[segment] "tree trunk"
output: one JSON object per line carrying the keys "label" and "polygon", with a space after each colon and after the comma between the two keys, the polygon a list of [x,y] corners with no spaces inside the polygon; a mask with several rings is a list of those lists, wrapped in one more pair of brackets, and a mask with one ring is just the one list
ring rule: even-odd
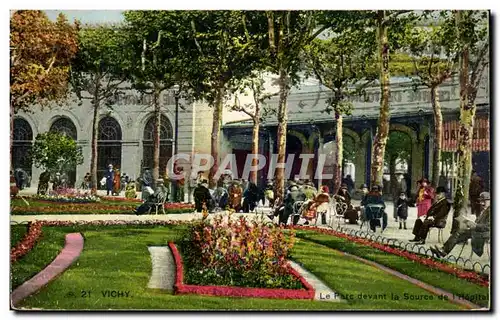
{"label": "tree trunk", "polygon": [[333,191],[332,189],[333,194],[336,194],[340,188],[342,180],[342,176],[343,154],[343,119],[342,115],[337,112],[335,113],[336,123],[336,133],[335,137],[336,149],[336,158],[334,166],[334,172]]}
{"label": "tree trunk", "polygon": [[[475,106],[472,101],[469,101],[469,50],[468,45],[463,45],[459,60],[460,97],[460,114],[459,127],[460,129],[458,137],[457,152],[458,159],[457,168],[457,183],[454,198],[454,218],[467,211],[468,198],[472,164],[472,141],[475,112]],[[456,14],[457,32],[460,38],[459,26],[461,19],[461,12],[457,9]],[[451,232],[453,233],[457,231],[459,227],[457,223],[454,223]]]}
{"label": "tree trunk", "polygon": [[14,168],[13,165],[13,156],[12,158],[13,152],[13,148],[14,128],[14,113],[15,115],[13,104],[11,100],[10,107],[10,168],[11,172]]}
{"label": "tree trunk", "polygon": [[209,175],[209,184],[210,188],[214,188],[216,186],[216,182],[214,178],[217,172],[219,164],[219,141],[221,125],[223,106],[224,89],[221,86],[218,90],[216,97],[214,108],[213,118],[211,140],[211,155],[214,161],[213,165],[210,170]]}
{"label": "tree trunk", "polygon": [[[256,115],[254,118],[254,123],[252,135],[252,154],[256,155],[259,151],[259,138],[260,122],[258,112],[258,106],[255,113]],[[249,181],[256,184],[257,184],[257,171],[252,171],[250,172]],[[257,157],[252,158],[252,166],[257,166]]]}
{"label": "tree trunk", "polygon": [[393,198],[393,201],[395,201],[399,195],[397,192],[398,187],[398,183],[396,175],[396,166],[397,156],[393,155],[391,155],[389,159],[389,165],[390,185],[390,192]]}
{"label": "tree trunk", "polygon": [[431,88],[431,102],[433,107],[434,115],[434,138],[433,159],[432,182],[435,188],[439,186],[439,180],[441,159],[442,145],[442,134],[443,118],[440,105],[439,98],[439,94],[436,86]]}
{"label": "tree trunk", "polygon": [[92,186],[91,193],[95,195],[97,192],[97,183],[98,185],[97,171],[98,146],[97,140],[98,136],[98,120],[99,110],[100,104],[97,98],[97,93],[94,97],[93,106],[93,114],[91,146],[91,161],[90,166],[91,178],[91,182]]}
{"label": "tree trunk", "polygon": [[[279,76],[279,87],[280,93],[278,109],[278,117],[277,139],[278,149],[277,164],[284,164],[286,161],[286,147],[287,125],[288,116],[287,109],[288,86],[287,81],[287,77],[285,70],[281,69]],[[284,180],[285,168],[284,167],[277,167],[275,171],[274,182],[274,187],[275,199],[279,199],[280,203],[283,203],[285,191],[284,190],[285,185]]]}
{"label": "tree trunk", "polygon": [[378,13],[378,37],[380,73],[380,83],[382,94],[380,103],[380,107],[377,131],[373,143],[371,171],[371,186],[382,184],[384,159],[385,149],[389,132],[390,111],[389,110],[390,81],[389,66],[389,59],[388,28],[385,19],[385,11],[381,9]]}
{"label": "tree trunk", "polygon": [[153,181],[159,179],[160,154],[160,136],[161,114],[161,109],[159,95],[160,95],[160,91],[156,84],[154,84],[153,100],[154,112],[154,119],[153,142]]}

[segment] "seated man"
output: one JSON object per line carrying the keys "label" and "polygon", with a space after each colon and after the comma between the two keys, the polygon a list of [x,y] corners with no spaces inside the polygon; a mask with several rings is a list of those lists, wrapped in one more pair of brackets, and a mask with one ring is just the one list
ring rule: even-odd
{"label": "seated man", "polygon": [[194,190],[193,194],[195,202],[195,206],[196,212],[202,212],[203,208],[203,202],[210,211],[212,202],[212,197],[209,190],[206,185],[205,180],[203,182],[198,184],[198,185]]}
{"label": "seated man", "polygon": [[166,199],[168,196],[168,191],[166,187],[165,188],[163,179],[157,179],[156,182],[156,189],[153,194],[149,195],[145,201],[145,202],[140,205],[135,211],[134,213],[137,215],[146,213],[150,211],[154,205],[163,199]]}
{"label": "seated man", "polygon": [[415,235],[415,239],[410,240],[410,242],[417,242],[420,244],[424,244],[428,233],[431,227],[444,227],[451,207],[451,203],[446,199],[446,189],[443,187],[438,187],[437,190],[436,201],[432,205],[426,215],[418,218],[415,222],[412,233]]}
{"label": "seated man", "polygon": [[485,240],[490,239],[490,194],[487,192],[482,192],[479,197],[479,201],[481,206],[481,212],[474,222],[468,220],[467,227],[463,229],[458,230],[450,236],[441,249],[436,246],[430,246],[431,251],[438,257],[444,257],[449,254],[457,243],[466,242],[470,237],[471,241],[472,251],[480,257],[483,253]]}
{"label": "seated man", "polygon": [[[363,199],[361,203],[365,208],[365,213],[366,220],[370,221],[370,228],[374,233],[376,230],[376,228],[379,224],[379,219],[377,218],[378,210],[377,206],[381,206],[380,210],[385,210],[385,206],[386,207],[381,195],[379,186],[374,185],[371,190]],[[383,223],[382,227],[384,230],[387,226],[387,212],[383,211],[382,215],[383,219]]]}

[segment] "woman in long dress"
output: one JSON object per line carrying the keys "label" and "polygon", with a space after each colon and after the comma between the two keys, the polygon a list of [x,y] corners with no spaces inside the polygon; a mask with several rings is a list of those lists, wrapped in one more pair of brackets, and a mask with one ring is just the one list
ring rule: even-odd
{"label": "woman in long dress", "polygon": [[113,178],[113,195],[119,195],[120,191],[120,179],[121,181],[120,173],[119,169],[115,169],[114,175]]}
{"label": "woman in long dress", "polygon": [[426,215],[432,204],[432,200],[434,199],[434,192],[433,188],[429,186],[429,182],[425,177],[416,182],[419,183],[419,188],[417,192],[417,197],[416,201],[417,209],[417,213],[418,217]]}

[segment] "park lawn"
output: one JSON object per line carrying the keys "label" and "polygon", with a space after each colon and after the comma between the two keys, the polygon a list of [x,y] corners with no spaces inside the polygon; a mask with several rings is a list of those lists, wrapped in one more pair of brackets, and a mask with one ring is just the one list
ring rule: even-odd
{"label": "park lawn", "polygon": [[[336,253],[328,247],[300,239],[293,251],[293,258],[314,273],[332,288],[340,293],[367,294],[386,294],[389,298],[384,300],[355,299],[351,301],[335,302],[246,298],[237,298],[173,295],[169,293],[147,288],[151,270],[151,260],[147,247],[153,245],[166,245],[168,241],[178,241],[184,226],[79,226],[62,228],[56,227],[45,227],[55,229],[47,234],[59,238],[61,233],[79,231],[84,234],[85,246],[80,258],[61,276],[38,293],[22,301],[18,307],[50,309],[88,310],[123,309],[152,309],[171,310],[175,309],[202,310],[208,309],[219,310],[354,310],[358,309],[435,310],[455,310],[461,308],[449,302],[436,299],[432,301],[394,301],[390,299],[390,293],[401,293],[405,291],[412,294],[430,296],[430,293],[407,282],[389,275],[377,269]],[[108,290],[129,291],[129,297],[104,297],[102,292]]]}
{"label": "park lawn", "polygon": [[11,226],[10,238],[11,248],[15,246],[24,236],[27,232],[27,225],[11,225]]}
{"label": "park lawn", "polygon": [[484,287],[439,270],[430,268],[402,257],[381,251],[371,247],[354,243],[342,238],[318,233],[313,231],[305,231],[301,230],[296,233],[297,237],[320,244],[370,260],[378,263],[409,276],[454,294],[479,298],[475,300],[473,298],[470,302],[486,307],[490,304],[488,300],[481,299],[481,297],[489,296],[489,287]]}
{"label": "park lawn", "polygon": [[[42,227],[42,233],[39,239],[31,251],[29,251],[25,256],[10,265],[11,274],[11,288],[14,289],[34,276],[52,262],[62,249],[65,243],[65,235],[70,232],[71,232],[69,228],[58,228]],[[11,230],[15,230],[21,227],[27,228],[27,225],[17,225],[11,226]]]}

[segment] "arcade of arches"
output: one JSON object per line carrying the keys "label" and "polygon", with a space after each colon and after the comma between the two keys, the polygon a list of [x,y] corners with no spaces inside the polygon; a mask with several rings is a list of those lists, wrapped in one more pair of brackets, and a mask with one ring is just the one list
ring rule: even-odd
{"label": "arcade of arches", "polygon": [[[122,128],[116,119],[110,116],[105,116],[99,120],[98,129],[98,157],[97,161],[98,171],[98,180],[102,177],[108,165],[111,164],[116,168],[121,168],[123,161],[130,160],[123,158],[123,146],[125,142],[123,140]],[[21,117],[14,118],[14,125],[12,147],[12,167],[15,169],[20,168],[26,171],[31,177],[40,173],[42,169],[37,169],[33,170],[33,166],[26,156],[30,151],[35,138],[32,127],[28,121]],[[173,132],[171,123],[167,117],[162,114],[160,126],[160,168],[160,172],[164,172],[168,161],[172,155]],[[142,156],[141,167],[153,167],[153,145],[154,123],[153,116],[150,116],[144,127],[144,129],[140,132],[141,136],[138,140],[142,143]],[[87,141],[82,141],[78,140],[78,130],[73,121],[67,117],[62,116],[56,118],[50,126],[50,131],[62,133],[74,139],[81,145],[88,143]],[[69,184],[73,186],[82,180],[85,173],[90,171],[90,168],[84,167],[77,171],[76,167],[68,169]],[[90,154],[84,154],[84,157],[90,157]],[[37,181],[39,176],[33,178]]]}
{"label": "arcade of arches", "polygon": [[[335,130],[328,126],[315,125],[311,126],[290,127],[287,136],[287,155],[294,155],[295,159],[291,168],[286,167],[290,173],[289,177],[293,177],[300,172],[302,160],[298,158],[302,154],[315,154],[307,169],[308,176],[318,185],[330,185],[333,181],[324,181],[320,179],[314,179],[318,162],[318,154],[324,154],[326,159],[323,168],[323,174],[331,174],[333,170],[333,164],[335,160]],[[370,128],[354,128],[344,127],[344,157],[343,176],[354,173],[352,177],[357,187],[365,183],[369,185],[370,178],[371,148],[374,131],[373,126]],[[417,186],[415,182],[423,176],[428,177],[432,169],[432,155],[431,140],[429,136],[430,129],[427,124],[419,125],[418,129],[412,126],[396,123],[390,125],[390,131],[396,131],[405,133],[411,141],[411,155],[410,160],[406,167],[407,172],[411,180],[409,184],[411,192],[415,193]],[[243,141],[247,128],[233,128],[225,132],[225,138],[230,141],[230,145],[239,148],[230,150],[236,155],[238,170],[244,165],[246,155],[250,153],[251,141]],[[265,128],[260,135],[260,149],[269,161],[269,153],[278,153],[274,138],[275,132],[270,128]],[[268,165],[260,171],[259,176],[262,183],[274,177],[267,177]],[[245,144],[247,148],[242,148]]]}

